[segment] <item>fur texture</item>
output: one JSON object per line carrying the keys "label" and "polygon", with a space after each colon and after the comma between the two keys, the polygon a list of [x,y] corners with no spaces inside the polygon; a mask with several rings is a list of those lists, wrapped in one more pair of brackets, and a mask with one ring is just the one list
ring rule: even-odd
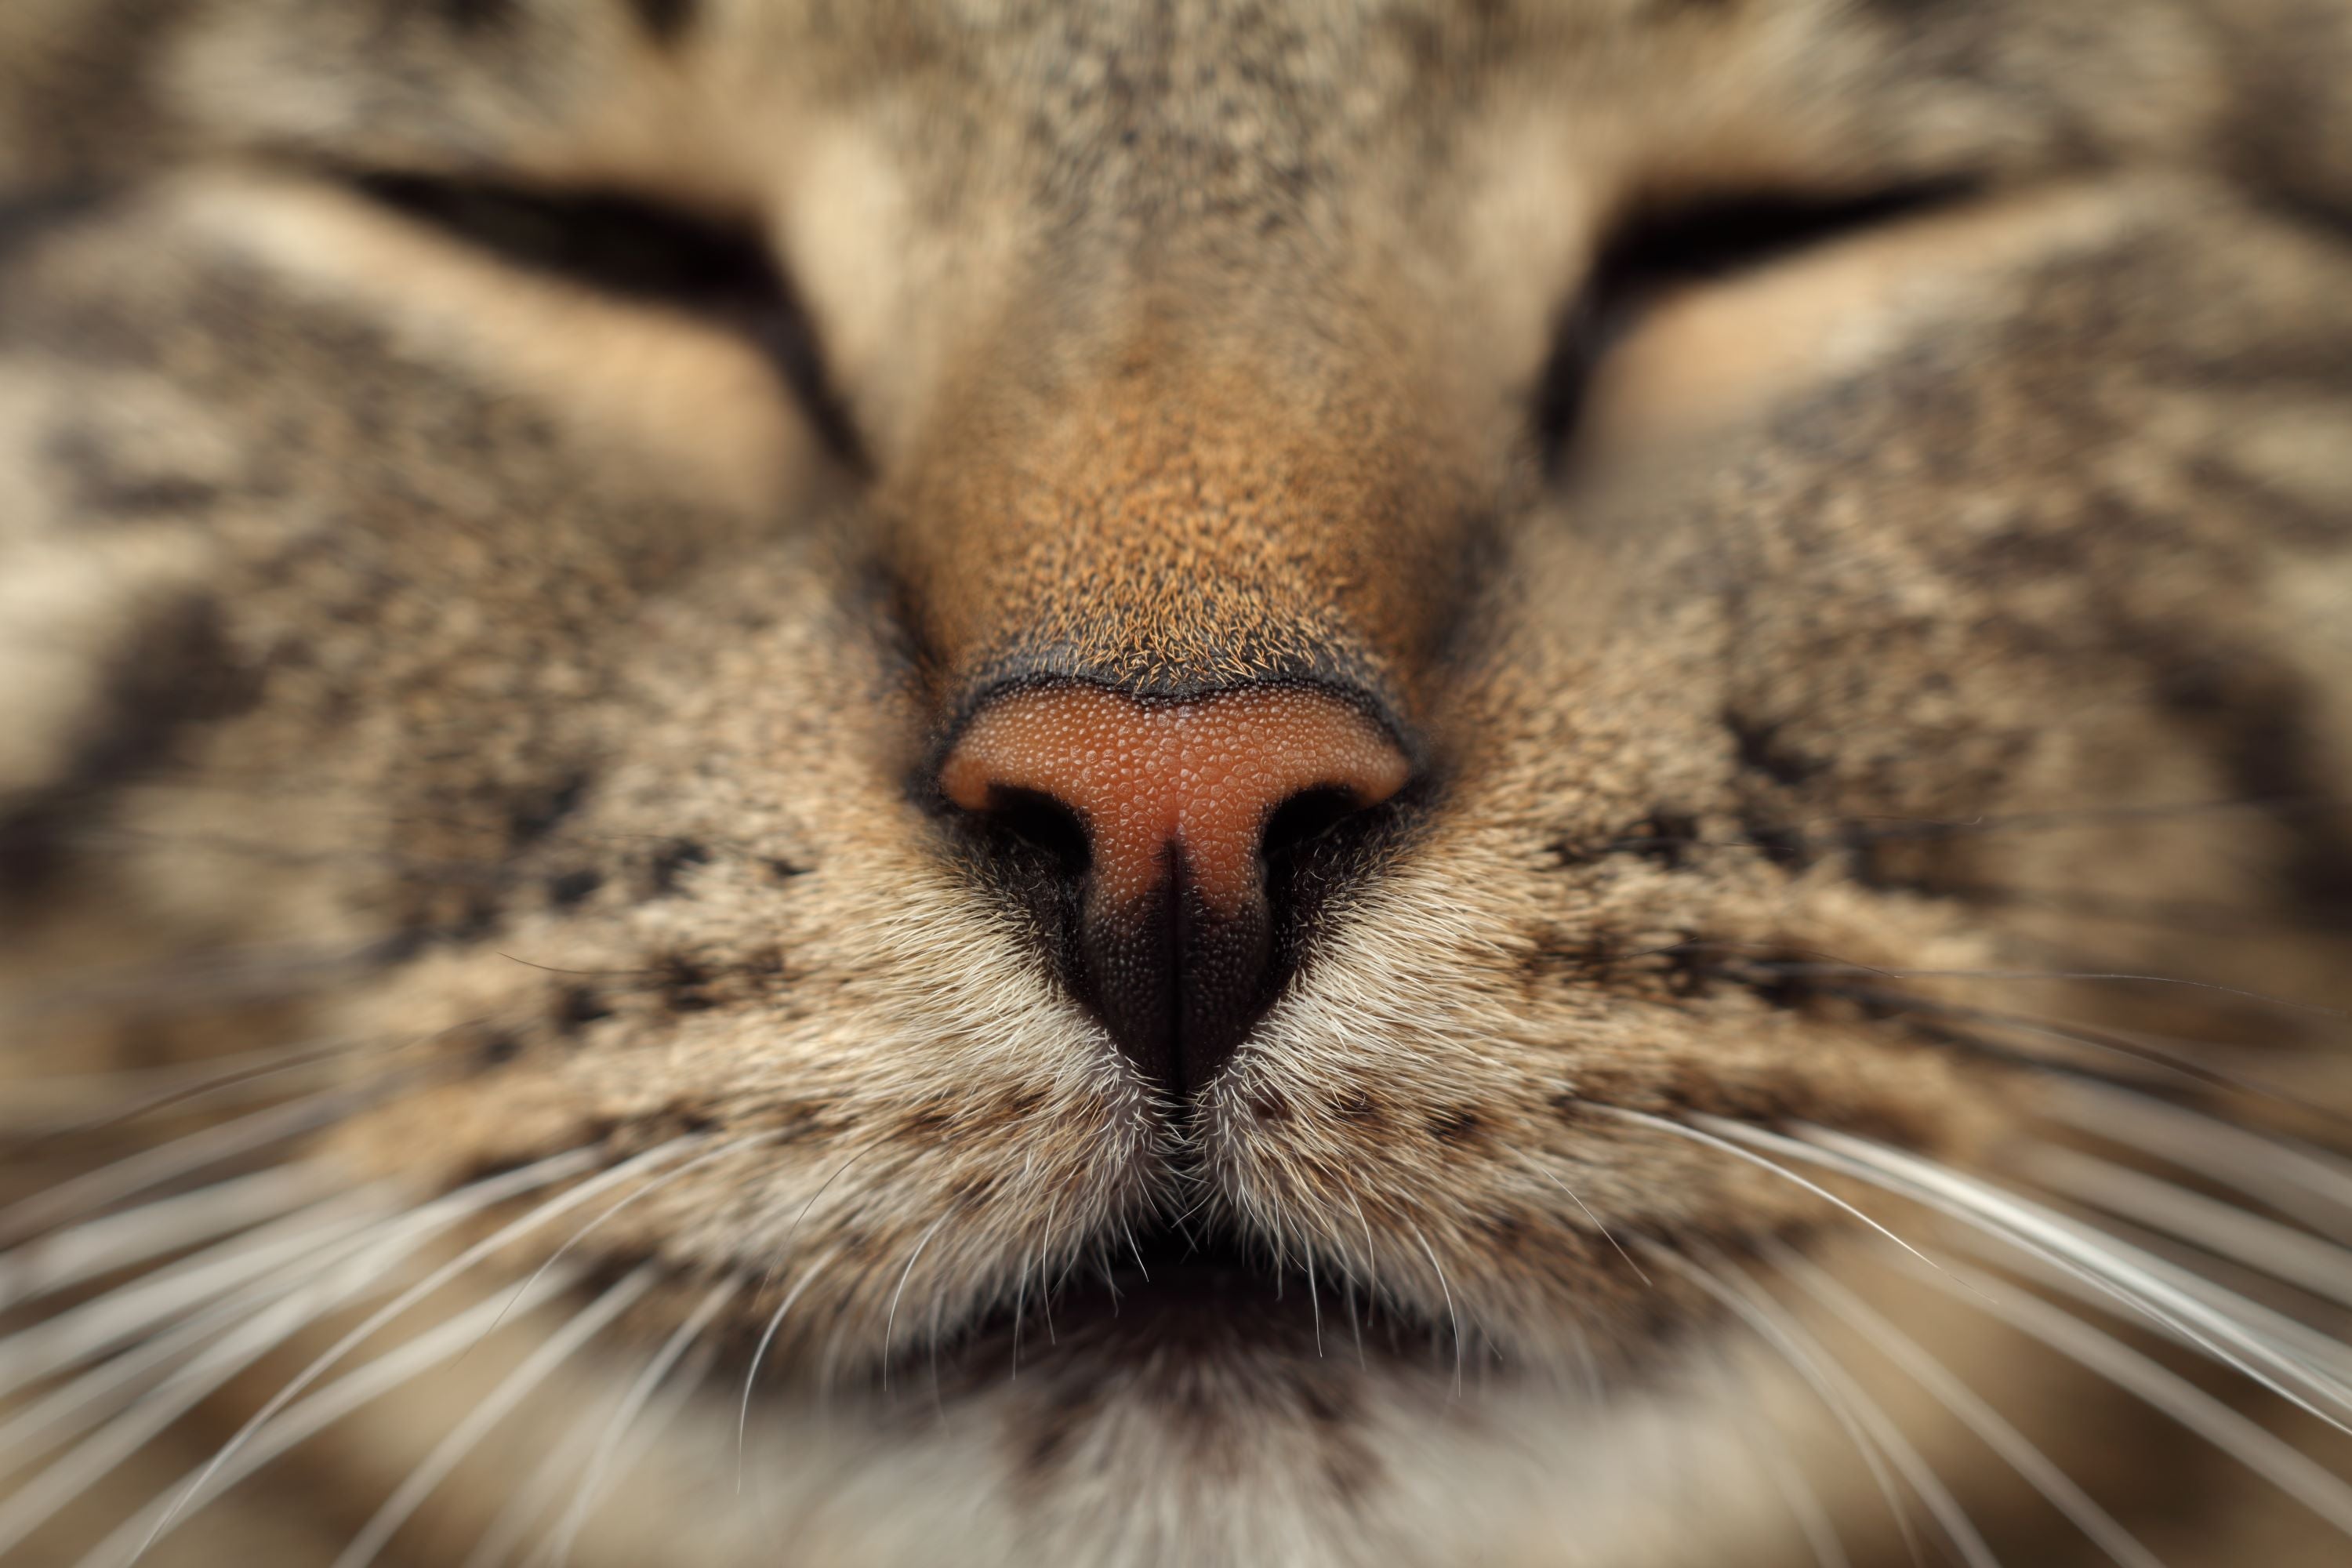
{"label": "fur texture", "polygon": [[[449,1223],[44,1511],[36,1448],[0,1494],[0,1541],[30,1561],[220,1562],[327,1562],[380,1528],[387,1561],[458,1562],[508,1528],[520,1563],[581,1495],[573,1563],[1693,1563],[1966,1551],[2055,1563],[2124,1536],[2175,1563],[2338,1560],[2325,1512],[2026,1331],[2051,1301],[2305,1464],[2341,1464],[2338,1434],[2130,1310],[1938,1205],[1930,1171],[2081,1214],[2209,1280],[2263,1346],[2304,1321],[2332,1378],[2347,1217],[2273,1170],[2250,1189],[2217,1151],[2341,1146],[2352,845],[2352,16],[2324,1],[1217,3],[19,0],[0,21],[0,1007],[8,1020],[3,1355],[229,1226],[49,1289],[91,1222],[236,1175],[293,1172],[279,1214],[395,1220],[567,1156],[540,1187]],[[1295,975],[1229,1068],[1185,1107],[1163,1103],[1057,978],[1037,915],[928,783],[954,727],[1003,683],[1074,677],[1170,699],[1243,679],[1344,683],[1396,717],[1421,778],[1319,902]],[[244,1428],[518,1286],[539,1301],[200,1509],[155,1504]],[[1138,1237],[1182,1220],[1314,1300],[1073,1319]],[[772,258],[778,281],[657,288],[529,237],[595,216],[674,210],[694,247]],[[596,1333],[404,1516],[378,1507],[566,1325]],[[314,1384],[293,1380],[343,1329],[476,1241],[488,1255]],[[2037,1486],[1948,1386],[1980,1397],[2077,1492]],[[627,1401],[667,1342],[658,1436]],[[1765,201],[1791,243],[1726,248]],[[595,1199],[502,1232],[582,1179]]]}

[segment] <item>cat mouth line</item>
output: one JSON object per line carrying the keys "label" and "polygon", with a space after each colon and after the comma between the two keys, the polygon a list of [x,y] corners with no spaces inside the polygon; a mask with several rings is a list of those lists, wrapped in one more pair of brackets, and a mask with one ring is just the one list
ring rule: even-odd
{"label": "cat mouth line", "polygon": [[1444,1364],[1452,1366],[1451,1326],[1419,1315],[1380,1285],[1334,1267],[1276,1256],[1275,1247],[1228,1225],[1197,1223],[1108,1230],[1089,1256],[1043,1288],[1033,1276],[1010,1301],[995,1300],[955,1327],[904,1336],[876,1362],[877,1381],[919,1375],[927,1390],[940,1378],[950,1393],[976,1391],[1025,1369],[1124,1366],[1150,1362],[1250,1356],[1360,1357],[1365,1366],[1416,1364],[1442,1343]]}

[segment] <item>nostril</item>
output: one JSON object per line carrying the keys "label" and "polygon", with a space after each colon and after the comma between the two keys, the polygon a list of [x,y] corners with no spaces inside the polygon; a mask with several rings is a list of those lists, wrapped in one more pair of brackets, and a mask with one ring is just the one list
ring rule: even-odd
{"label": "nostril", "polygon": [[1338,786],[1323,786],[1307,789],[1282,803],[1270,816],[1261,837],[1260,854],[1269,863],[1282,861],[1303,851],[1368,805],[1353,790]]}
{"label": "nostril", "polygon": [[1081,878],[1090,869],[1092,856],[1085,825],[1076,810],[1043,791],[1000,785],[990,788],[982,813],[994,829],[1045,856],[1059,873],[1070,878]]}

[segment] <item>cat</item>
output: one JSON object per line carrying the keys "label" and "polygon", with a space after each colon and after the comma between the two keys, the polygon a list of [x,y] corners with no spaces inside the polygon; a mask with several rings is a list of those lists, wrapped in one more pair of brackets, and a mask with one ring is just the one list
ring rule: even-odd
{"label": "cat", "polygon": [[2346,1042],[2352,983],[2352,8],[2304,0],[15,0],[0,16],[0,1563],[509,1564],[2333,1563],[2352,1531]]}

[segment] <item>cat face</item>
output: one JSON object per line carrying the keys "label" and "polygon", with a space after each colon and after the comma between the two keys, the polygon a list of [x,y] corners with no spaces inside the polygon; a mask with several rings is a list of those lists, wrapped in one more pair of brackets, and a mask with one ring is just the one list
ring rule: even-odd
{"label": "cat face", "polygon": [[[2047,1205],[2137,1179],[2054,1124],[2197,1163],[2128,1119],[2196,1115],[2209,1142],[2340,1098],[2329,1017],[2273,996],[2343,1000],[2347,383],[2352,343],[2329,89],[2287,91],[2351,40],[2159,5],[770,6],[169,6],[137,36],[54,5],[0,26],[19,188],[98,191],[9,242],[0,416],[16,513],[0,678],[24,716],[0,760],[26,1094],[59,1072],[182,1071],[129,1119],[24,1145],[5,1240],[28,1246],[104,1205],[257,1168],[203,1241],[357,1259],[344,1296],[257,1295],[320,1363],[218,1400],[236,1433],[183,1498],[126,1485],[103,1551],[163,1550],[379,1342],[300,1337],[337,1310],[489,1309],[547,1395],[615,1435],[574,1458],[583,1559],[1234,1561],[1698,1560],[1807,1521],[1900,1550],[1848,1413],[1887,1380],[1841,1357],[1899,1321],[2055,1443],[2111,1432],[2013,1302],[1926,1242],[1971,1237],[2026,1279],[2090,1279],[2308,1407],[2335,1408],[2335,1373],[2279,1349],[2247,1296],[2179,1289]],[[532,1466],[429,1456],[487,1404],[460,1362],[350,1442],[351,1540],[431,1553],[431,1525],[494,1541]],[[1866,1433],[1957,1541],[1935,1472],[1968,1417],[1919,1411]],[[710,1376],[632,1469],[614,1461],[650,1398]],[[0,1531],[58,1529],[30,1490]]]}

